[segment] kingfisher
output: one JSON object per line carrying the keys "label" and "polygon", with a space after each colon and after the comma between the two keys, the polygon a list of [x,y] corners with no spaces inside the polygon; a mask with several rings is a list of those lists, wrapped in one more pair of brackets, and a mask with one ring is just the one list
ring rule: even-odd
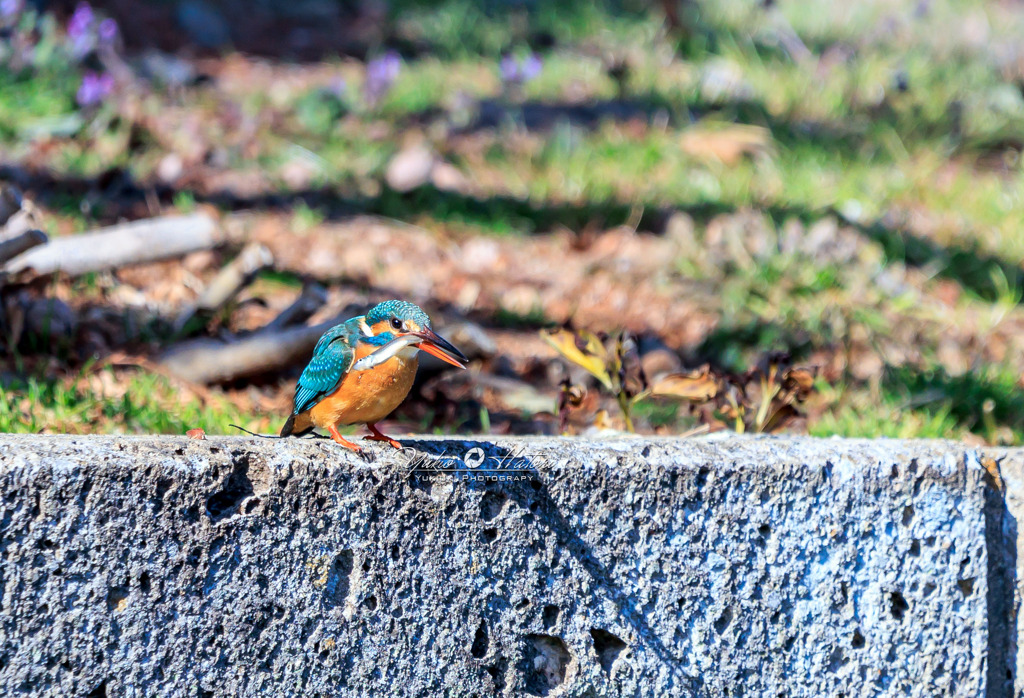
{"label": "kingfisher", "polygon": [[434,332],[428,315],[415,304],[398,300],[389,300],[376,305],[365,315],[352,318],[329,329],[318,341],[311,360],[302,373],[296,387],[292,412],[280,432],[281,436],[301,436],[318,427],[327,431],[335,442],[355,451],[362,451],[362,447],[344,438],[337,429],[341,425],[366,424],[371,433],[366,439],[385,442],[398,449],[403,448],[400,442],[381,433],[375,424],[391,413],[407,396],[413,384],[418,364],[417,353],[423,351],[463,370],[468,359],[457,348]]}

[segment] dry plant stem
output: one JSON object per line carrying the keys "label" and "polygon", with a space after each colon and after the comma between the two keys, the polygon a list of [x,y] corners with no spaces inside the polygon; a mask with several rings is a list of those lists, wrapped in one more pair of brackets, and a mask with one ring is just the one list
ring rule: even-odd
{"label": "dry plant stem", "polygon": [[183,343],[172,349],[160,358],[159,364],[174,375],[190,382],[208,384],[228,381],[244,377],[275,372],[308,358],[321,335],[341,320],[335,320],[311,327],[305,326],[279,331],[260,331],[229,343],[204,338]]}
{"label": "dry plant stem", "polygon": [[626,429],[631,433],[635,433],[635,429],[630,414],[630,399],[624,390],[620,390],[617,394],[618,403],[625,422]]}
{"label": "dry plant stem", "polygon": [[178,317],[175,324],[176,331],[180,331],[196,313],[212,313],[224,306],[242,290],[245,286],[249,284],[258,272],[273,265],[274,259],[269,249],[262,244],[253,242],[248,244],[235,259],[225,266],[209,284],[194,305],[184,310]]}
{"label": "dry plant stem", "polygon": [[60,271],[73,277],[90,272],[110,270],[126,266],[151,262],[182,256],[193,251],[213,248],[225,239],[217,224],[209,215],[199,213],[186,216],[173,216],[144,220],[55,239],[45,246],[34,249],[11,260],[4,269],[12,273],[31,270],[40,275],[47,275]]}
{"label": "dry plant stem", "polygon": [[317,283],[309,283],[304,285],[301,294],[293,303],[276,317],[266,326],[265,330],[277,331],[293,325],[301,324],[310,318],[327,300],[327,291],[323,286]]}

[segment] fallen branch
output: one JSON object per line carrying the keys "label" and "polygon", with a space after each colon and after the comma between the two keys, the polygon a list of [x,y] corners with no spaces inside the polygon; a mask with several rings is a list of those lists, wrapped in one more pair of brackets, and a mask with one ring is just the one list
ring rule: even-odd
{"label": "fallen branch", "polygon": [[0,228],[7,224],[9,219],[22,209],[22,196],[20,190],[11,185],[0,187]]}
{"label": "fallen branch", "polygon": [[0,265],[1,265],[34,247],[45,244],[48,240],[47,235],[39,230],[33,229],[25,232],[11,239],[0,241]]}
{"label": "fallen branch", "polygon": [[304,284],[301,294],[293,303],[270,322],[262,331],[278,331],[287,327],[303,323],[311,317],[327,300],[327,291],[323,286],[315,282]]}
{"label": "fallen branch", "polygon": [[235,259],[225,266],[221,270],[206,288],[194,305],[189,306],[180,313],[175,324],[175,331],[180,332],[195,315],[211,315],[224,306],[252,281],[257,273],[273,265],[274,259],[272,254],[266,246],[254,242],[248,244]]}
{"label": "fallen branch", "polygon": [[245,377],[274,372],[309,358],[316,343],[322,334],[341,320],[336,320],[319,325],[298,327],[282,331],[260,331],[229,343],[203,338],[184,343],[166,353],[159,361],[160,365],[174,375],[189,382],[207,384],[225,382]]}
{"label": "fallen branch", "polygon": [[6,264],[5,270],[11,273],[32,271],[39,275],[48,275],[59,271],[74,276],[182,256],[194,251],[212,248],[223,240],[223,235],[215,221],[205,213],[185,216],[173,216],[139,221],[52,240],[49,244],[32,250],[13,259]]}

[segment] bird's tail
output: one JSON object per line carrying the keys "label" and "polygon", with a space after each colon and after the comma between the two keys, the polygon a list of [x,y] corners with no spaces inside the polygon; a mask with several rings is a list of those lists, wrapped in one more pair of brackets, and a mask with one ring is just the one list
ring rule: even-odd
{"label": "bird's tail", "polygon": [[300,413],[299,415],[291,414],[284,424],[280,432],[280,437],[297,436],[301,436],[307,433],[313,429],[313,425],[309,417],[308,413]]}

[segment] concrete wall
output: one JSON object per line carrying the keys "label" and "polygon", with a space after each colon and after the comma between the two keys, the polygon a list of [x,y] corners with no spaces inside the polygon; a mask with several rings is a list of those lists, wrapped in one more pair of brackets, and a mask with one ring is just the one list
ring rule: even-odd
{"label": "concrete wall", "polygon": [[423,437],[405,442],[416,452],[395,452],[375,444],[365,461],[325,441],[234,438],[0,436],[0,694],[15,696],[544,696],[1011,696],[1015,676],[1020,569],[1016,522],[1024,500],[1024,458],[1016,451],[976,451],[948,443],[790,439],[502,439],[474,442]]}

